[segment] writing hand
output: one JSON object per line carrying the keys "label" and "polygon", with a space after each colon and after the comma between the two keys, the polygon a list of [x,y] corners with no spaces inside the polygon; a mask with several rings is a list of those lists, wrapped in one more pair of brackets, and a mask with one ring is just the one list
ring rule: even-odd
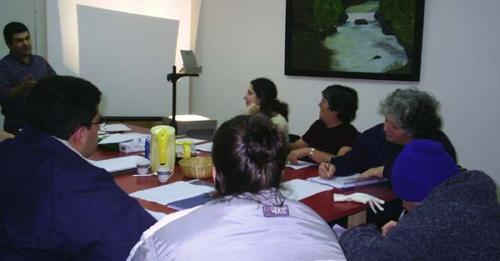
{"label": "writing hand", "polygon": [[322,178],[327,179],[330,177],[334,176],[336,169],[335,165],[334,165],[329,162],[322,162],[319,167],[318,170],[318,175]]}

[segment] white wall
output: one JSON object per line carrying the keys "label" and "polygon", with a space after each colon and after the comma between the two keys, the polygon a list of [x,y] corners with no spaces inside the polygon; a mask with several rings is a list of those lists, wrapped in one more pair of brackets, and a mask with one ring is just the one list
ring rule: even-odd
{"label": "white wall", "polygon": [[472,3],[468,0],[454,0],[426,1],[422,59],[421,82],[406,82],[284,76],[285,12],[286,1],[252,0],[212,0],[202,1],[196,48],[199,62],[204,68],[203,74],[191,82],[191,112],[217,119],[219,124],[244,110],[243,95],[251,79],[261,76],[270,77],[279,87],[279,97],[290,104],[290,131],[301,135],[318,116],[318,105],[321,90],[330,84],[338,83],[347,85],[357,89],[360,99],[360,108],[354,125],[363,130],[383,120],[377,112],[378,102],[394,89],[414,86],[432,93],[441,103],[444,129],[454,144],[461,164],[469,169],[483,169],[500,183],[500,138],[496,135],[500,127],[499,112],[500,86],[500,30],[497,26],[500,22],[500,0],[483,0]]}

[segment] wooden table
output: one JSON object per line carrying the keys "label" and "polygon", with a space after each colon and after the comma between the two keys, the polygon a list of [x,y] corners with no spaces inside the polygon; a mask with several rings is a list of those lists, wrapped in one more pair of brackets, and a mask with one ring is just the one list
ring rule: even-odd
{"label": "wooden table", "polygon": [[[377,184],[345,190],[334,189],[316,194],[300,201],[310,207],[326,221],[330,223],[341,218],[348,217],[348,228],[366,222],[366,205],[352,202],[333,202],[333,194],[336,193],[350,194],[356,192],[363,192],[388,201],[397,199],[387,184]],[[158,180],[156,176],[140,177],[135,177],[136,169],[126,171],[114,174],[114,179],[117,185],[123,189],[126,193],[130,193],[163,185]],[[294,179],[308,179],[306,178],[317,176],[317,167],[308,167],[308,168],[297,170],[286,168],[284,174],[283,181]],[[149,210],[166,213],[174,212],[175,210],[160,204],[140,199],[138,199],[139,203],[145,208]],[[99,148],[90,158],[94,160],[99,160],[130,155],[115,151],[107,151]],[[181,170],[177,164],[173,176],[169,179],[168,183],[182,180],[187,181],[191,179],[183,176]],[[139,131],[144,132],[144,128],[133,128],[134,131]],[[211,182],[211,178],[206,180]]]}

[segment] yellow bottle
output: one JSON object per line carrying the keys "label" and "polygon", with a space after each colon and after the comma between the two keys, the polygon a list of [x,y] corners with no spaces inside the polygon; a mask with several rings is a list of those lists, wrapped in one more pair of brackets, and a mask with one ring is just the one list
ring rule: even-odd
{"label": "yellow bottle", "polygon": [[168,169],[173,172],[174,171],[175,163],[176,150],[175,145],[175,130],[173,127],[165,125],[159,125],[151,128],[151,143],[150,147],[151,167],[152,171],[155,173],[160,165],[164,165]]}

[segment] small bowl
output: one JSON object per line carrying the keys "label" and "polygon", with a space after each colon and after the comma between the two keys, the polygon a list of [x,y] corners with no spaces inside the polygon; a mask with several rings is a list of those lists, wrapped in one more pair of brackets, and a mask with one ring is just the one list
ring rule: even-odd
{"label": "small bowl", "polygon": [[200,157],[194,157],[182,159],[179,162],[183,175],[190,178],[196,178],[200,179],[207,178],[211,177],[212,173],[212,167],[213,165],[211,157],[202,156]]}

